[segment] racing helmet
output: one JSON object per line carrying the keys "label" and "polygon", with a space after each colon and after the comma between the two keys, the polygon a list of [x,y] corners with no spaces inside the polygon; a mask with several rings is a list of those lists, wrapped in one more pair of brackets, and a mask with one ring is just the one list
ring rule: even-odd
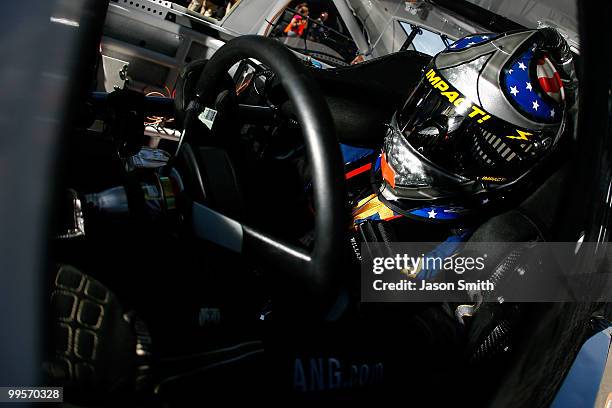
{"label": "racing helmet", "polygon": [[[424,70],[424,75],[400,110],[394,115],[386,137],[378,168],[381,181],[379,196],[390,208],[402,214],[438,220],[456,219],[491,201],[492,197],[503,197],[503,192],[530,178],[529,174],[555,151],[567,125],[569,108],[575,101],[576,84],[571,52],[567,43],[555,29],[545,28],[499,34],[489,33],[468,36],[457,41],[435,56]],[[443,203],[437,210],[434,203]]]}

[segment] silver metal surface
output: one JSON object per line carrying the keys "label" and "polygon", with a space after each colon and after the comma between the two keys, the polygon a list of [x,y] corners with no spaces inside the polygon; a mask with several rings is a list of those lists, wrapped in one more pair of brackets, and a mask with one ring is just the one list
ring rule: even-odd
{"label": "silver metal surface", "polygon": [[575,51],[579,47],[577,0],[542,0],[538,1],[530,0],[466,0],[468,1],[529,28],[538,28],[542,26],[550,26],[559,30],[564,36],[570,45]]}
{"label": "silver metal surface", "polygon": [[[141,91],[156,91],[166,93],[174,88],[180,69],[187,63],[198,58],[210,58],[227,40],[237,36],[234,32],[210,21],[198,14],[170,2],[158,0],[121,0],[110,5],[105,24],[104,36],[102,40],[102,55],[130,63],[130,88]],[[222,39],[207,35],[194,29],[195,25],[209,29]]]}
{"label": "silver metal surface", "polygon": [[114,58],[106,55],[102,55],[102,65],[104,76],[104,87],[105,91],[110,93],[117,89],[124,89],[126,78],[123,74],[129,67],[129,62]]}

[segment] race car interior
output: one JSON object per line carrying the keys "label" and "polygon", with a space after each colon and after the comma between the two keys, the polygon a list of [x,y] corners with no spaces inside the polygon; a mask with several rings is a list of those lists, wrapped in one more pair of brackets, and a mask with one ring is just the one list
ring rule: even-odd
{"label": "race car interior", "polygon": [[[542,353],[568,356],[553,365],[571,365],[570,341],[524,351],[525,342],[538,333],[541,339],[586,337],[594,305],[483,303],[477,313],[457,315],[458,305],[419,303],[360,303],[360,267],[354,246],[391,240],[380,223],[357,228],[350,227],[350,210],[356,203],[347,190],[340,143],[365,148],[380,148],[391,119],[420,80],[432,57],[409,49],[355,65],[321,70],[299,59],[278,40],[256,36],[242,36],[228,42],[209,59],[195,59],[182,69],[174,92],[160,97],[120,88],[108,94],[97,87],[99,59],[93,63],[79,88],[85,89],[61,154],[61,169],[54,190],[57,197],[47,292],[52,305],[47,314],[49,338],[44,372],[51,383],[65,387],[66,400],[78,406],[122,396],[137,406],[183,406],[192,400],[272,398],[272,394],[298,400],[357,401],[401,398],[397,392],[426,395],[435,401],[487,405],[503,384],[517,383],[520,374],[549,376],[557,386],[564,378],[541,367],[539,375],[520,365]],[[565,215],[564,200],[569,179],[578,175],[566,149],[516,200],[508,201],[472,222],[477,226],[469,242],[545,241],[562,234],[574,237],[573,226],[556,222]],[[181,133],[178,139],[148,136],[144,126],[172,122]],[[413,241],[434,241],[441,226],[432,222],[425,230],[414,223]],[[488,254],[499,261],[491,276],[516,267],[510,253]],[[476,383],[479,394],[463,392]],[[541,399],[551,398],[552,390],[542,390]],[[569,317],[560,324],[556,316]]]}

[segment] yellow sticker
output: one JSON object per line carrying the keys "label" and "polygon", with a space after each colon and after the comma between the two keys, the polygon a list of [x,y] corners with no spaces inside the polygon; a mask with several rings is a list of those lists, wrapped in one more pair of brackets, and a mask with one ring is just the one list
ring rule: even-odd
{"label": "yellow sticker", "polygon": [[[448,99],[455,107],[460,108],[465,112],[470,112],[467,117],[475,119],[481,124],[492,116],[483,109],[475,104],[455,90],[448,90],[451,88],[449,84],[442,79],[432,68],[425,75],[429,83],[434,89],[439,91],[440,95]],[[471,106],[464,107],[464,103],[469,103]]]}
{"label": "yellow sticker", "polygon": [[533,134],[525,131],[523,131],[516,129],[518,135],[512,135],[506,136],[507,138],[512,139],[527,141],[531,141],[530,140],[527,136],[533,136]]}
{"label": "yellow sticker", "polygon": [[505,177],[488,176],[484,176],[480,179],[483,181],[498,182],[503,182],[507,180]]}

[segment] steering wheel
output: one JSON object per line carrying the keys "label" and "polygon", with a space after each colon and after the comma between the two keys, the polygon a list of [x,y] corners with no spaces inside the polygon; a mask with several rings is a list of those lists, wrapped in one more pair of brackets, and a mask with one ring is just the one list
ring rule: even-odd
{"label": "steering wheel", "polygon": [[195,89],[195,98],[190,103],[186,113],[183,140],[193,140],[205,138],[196,122],[199,115],[215,96],[219,84],[232,66],[242,60],[249,58],[256,59],[276,73],[292,103],[298,107],[297,114],[305,141],[307,158],[311,166],[315,217],[315,246],[310,252],[290,244],[224,215],[195,200],[192,205],[191,223],[197,236],[263,262],[305,288],[307,294],[316,304],[332,298],[336,291],[344,250],[343,239],[347,226],[347,213],[345,209],[345,183],[340,150],[329,108],[317,85],[294,54],[279,42],[265,37],[250,35],[231,40],[217,51],[206,65],[200,76]]}

